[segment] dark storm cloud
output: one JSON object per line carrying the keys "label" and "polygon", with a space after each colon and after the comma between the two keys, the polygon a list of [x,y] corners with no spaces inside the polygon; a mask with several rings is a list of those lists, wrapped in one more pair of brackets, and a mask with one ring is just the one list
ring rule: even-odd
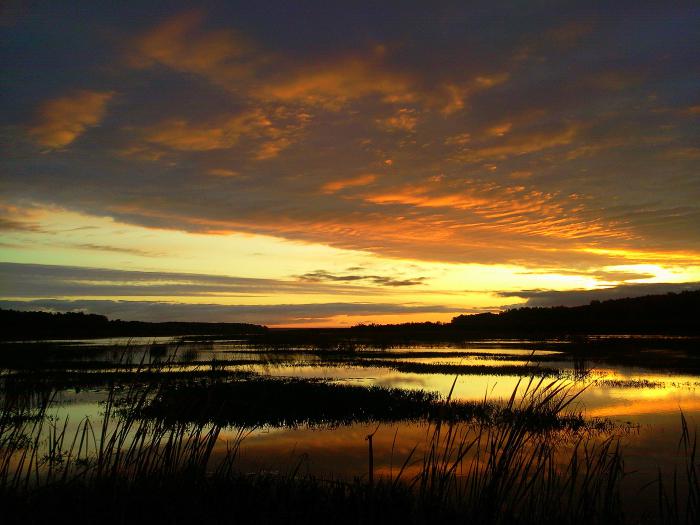
{"label": "dark storm cloud", "polygon": [[587,304],[594,300],[618,299],[622,298],[674,292],[676,293],[688,290],[695,290],[700,289],[700,283],[643,283],[639,284],[626,284],[604,289],[559,291],[545,290],[527,290],[508,292],[499,292],[498,295],[502,297],[516,297],[527,299],[525,306],[539,307],[544,306],[575,306]]}
{"label": "dark storm cloud", "polygon": [[14,220],[2,217],[0,217],[0,231],[16,231],[37,232],[41,232],[42,230],[37,224],[25,221],[19,220]]}
{"label": "dark storm cloud", "polygon": [[339,315],[368,316],[394,314],[441,313],[472,313],[470,309],[452,309],[440,306],[424,306],[378,303],[323,303],[301,304],[245,305],[195,304],[141,301],[84,300],[39,299],[41,300],[21,301],[0,300],[0,308],[33,311],[38,310],[63,312],[70,311],[80,311],[105,315],[113,319],[149,321],[229,322],[248,322],[271,325],[305,323],[322,321]]}
{"label": "dark storm cloud", "polygon": [[[118,270],[66,266],[31,264],[0,263],[0,281],[2,285],[1,293],[3,297],[24,297],[129,296],[175,297],[198,296],[268,296],[282,293],[305,294],[345,294],[355,293],[372,294],[378,291],[370,286],[334,285],[306,281],[265,279],[199,274]],[[383,283],[371,281],[363,284],[378,285]]]}
{"label": "dark storm cloud", "polygon": [[135,248],[130,248],[120,247],[102,244],[90,243],[64,243],[58,244],[55,245],[60,246],[97,251],[101,251],[127,254],[150,257],[156,257],[164,255],[162,253]]}
{"label": "dark storm cloud", "polygon": [[267,234],[402,257],[459,262],[511,263],[552,267],[584,267],[621,261],[621,257],[581,250],[604,247],[642,251],[684,251],[691,262],[700,250],[700,191],[698,106],[700,15],[697,6],[625,3],[596,7],[582,1],[554,7],[525,4],[518,7],[465,2],[354,4],[345,8],[325,3],[266,2],[264,6],[211,2],[192,12],[183,4],[149,9],[139,2],[85,8],[54,2],[40,7],[20,7],[3,26],[3,137],[3,201],[22,207],[57,206],[146,226],[209,233],[238,231]]}
{"label": "dark storm cloud", "polygon": [[323,270],[318,270],[306,273],[297,277],[302,281],[315,282],[354,282],[358,281],[365,282],[380,286],[389,286],[394,287],[413,286],[423,284],[427,280],[423,277],[417,277],[405,279],[377,275],[355,274],[339,274],[330,272]]}

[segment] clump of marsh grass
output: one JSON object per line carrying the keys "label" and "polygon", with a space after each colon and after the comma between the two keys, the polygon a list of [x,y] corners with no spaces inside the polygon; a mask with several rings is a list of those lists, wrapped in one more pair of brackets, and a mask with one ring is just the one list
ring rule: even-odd
{"label": "clump of marsh grass", "polygon": [[[13,420],[3,414],[0,418],[0,483],[3,492],[32,487],[36,489],[71,480],[95,481],[107,476],[119,476],[131,479],[165,476],[181,470],[191,471],[204,468],[221,429],[215,426],[173,424],[155,420],[144,420],[137,416],[152,394],[148,389],[133,388],[124,393],[112,388],[104,405],[104,414],[97,428],[87,417],[79,423],[72,436],[68,436],[69,420],[60,421],[48,415],[49,403],[45,403],[31,413],[25,412],[24,421],[17,425],[17,415]],[[129,406],[128,410],[121,409],[117,412],[117,406]]]}
{"label": "clump of marsh grass", "polygon": [[698,473],[697,438],[697,430],[691,434],[685,414],[681,412],[681,436],[678,446],[679,451],[685,459],[681,476],[676,468],[669,487],[659,471],[658,480],[658,500],[659,518],[663,523],[682,524],[695,524],[700,522],[700,481]]}
{"label": "clump of marsh grass", "polygon": [[[581,413],[565,412],[565,408],[577,397],[567,395],[572,387],[564,387],[564,382],[555,382],[545,386],[542,379],[536,386],[531,382],[530,387],[504,404],[485,399],[478,401],[443,401],[437,393],[415,390],[346,384],[317,379],[273,378],[258,376],[252,376],[243,379],[199,378],[179,382],[166,389],[160,389],[143,411],[144,417],[163,418],[183,422],[211,423],[223,426],[311,426],[332,427],[345,424],[368,422],[388,422],[409,420],[477,422],[484,425],[508,425],[516,421],[533,431],[557,429],[576,430],[606,429],[611,425],[608,421],[584,418]],[[559,398],[568,399],[563,406],[556,406]]]}
{"label": "clump of marsh grass", "polygon": [[581,391],[571,394],[571,387],[560,381],[546,383],[530,380],[521,392],[517,386],[505,406],[504,413],[520,413],[521,417],[508,419],[506,424],[466,426],[449,421],[435,423],[428,440],[427,451],[419,461],[418,473],[410,482],[417,492],[423,510],[429,514],[440,508],[452,508],[457,515],[468,516],[473,523],[538,523],[556,520],[564,523],[621,522],[620,485],[624,472],[624,465],[618,441],[611,437],[597,443],[588,440],[588,436],[578,435],[568,457],[560,451],[550,434],[533,430],[531,417],[538,421],[558,416],[575,401]]}

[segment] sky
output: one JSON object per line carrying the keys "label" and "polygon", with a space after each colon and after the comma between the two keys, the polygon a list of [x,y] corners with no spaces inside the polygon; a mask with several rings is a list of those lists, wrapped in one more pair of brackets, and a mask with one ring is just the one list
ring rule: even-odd
{"label": "sky", "polygon": [[0,9],[0,308],[95,312],[122,319],[255,322],[273,326],[348,326],[365,322],[449,321],[453,316],[530,305],[583,304],[591,300],[699,288],[700,282],[700,7],[696,2],[330,2],[200,2],[196,10],[190,2],[7,2]]}

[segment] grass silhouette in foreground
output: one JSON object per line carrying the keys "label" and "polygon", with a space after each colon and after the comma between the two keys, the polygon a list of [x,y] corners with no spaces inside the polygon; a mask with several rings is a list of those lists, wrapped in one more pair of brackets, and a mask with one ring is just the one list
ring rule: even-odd
{"label": "grass silhouette in foreground", "polygon": [[[238,472],[236,465],[247,431],[241,428],[222,454],[214,453],[222,428],[215,420],[189,422],[188,417],[171,417],[155,412],[144,418],[160,393],[135,383],[123,388],[111,387],[101,420],[84,419],[72,432],[68,421],[58,421],[50,417],[50,396],[33,408],[5,389],[0,416],[0,502],[5,523],[73,523],[83,521],[102,523],[187,523],[191,521],[221,523],[329,523],[450,523],[467,520],[471,523],[625,523],[621,488],[625,475],[622,449],[616,438],[593,439],[587,434],[570,434],[574,447],[563,447],[559,432],[532,427],[532,418],[563,417],[578,395],[563,381],[530,380],[518,385],[501,409],[505,413],[531,415],[486,422],[479,420],[466,423],[450,417],[441,418],[429,426],[424,447],[413,449],[391,475],[377,478],[370,485],[364,477],[349,481],[319,479],[301,475],[298,468],[282,474]],[[656,488],[658,504],[651,518],[666,523],[697,523],[699,487],[697,472],[696,441],[682,415],[681,451],[686,459],[684,470],[669,489],[659,478]],[[439,403],[448,416],[454,404],[450,395]],[[231,394],[223,382],[221,395]]]}

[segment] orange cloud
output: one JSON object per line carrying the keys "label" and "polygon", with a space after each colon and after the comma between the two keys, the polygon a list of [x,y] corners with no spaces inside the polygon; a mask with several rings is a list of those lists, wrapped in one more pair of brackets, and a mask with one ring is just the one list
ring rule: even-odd
{"label": "orange cloud", "polygon": [[47,101],[37,110],[37,123],[29,129],[29,133],[39,144],[51,148],[61,148],[70,144],[86,131],[90,127],[97,125],[103,119],[108,101],[113,97],[114,92],[103,92],[84,90],[79,90],[68,95]]}
{"label": "orange cloud", "polygon": [[259,148],[255,156],[256,159],[260,160],[264,160],[276,157],[282,151],[287,148],[292,144],[292,140],[287,137],[279,137],[263,143]]}
{"label": "orange cloud", "polygon": [[208,169],[207,174],[216,177],[239,177],[240,175],[238,172],[230,169],[220,168],[213,168],[209,170]]}
{"label": "orange cloud", "polygon": [[[291,65],[282,58],[255,49],[240,36],[229,30],[212,31],[203,29],[204,15],[199,11],[192,11],[170,18],[132,41],[128,62],[134,67],[148,67],[159,63],[177,71],[201,75],[213,83],[230,89],[243,90],[256,99],[321,105],[328,109],[338,109],[349,100],[376,93],[393,102],[412,100],[410,81],[406,77],[387,71],[379,59],[383,53],[376,53],[370,57],[349,57],[322,64],[306,65]],[[262,67],[277,63],[274,76],[266,73],[264,78],[259,78]]]}
{"label": "orange cloud", "polygon": [[496,86],[505,82],[509,79],[509,73],[505,72],[491,75],[487,75],[477,76],[474,80],[474,85],[482,89],[490,88]]}
{"label": "orange cloud", "polygon": [[[318,106],[330,111],[338,111],[351,101],[373,96],[388,104],[422,103],[426,107],[435,108],[448,115],[465,108],[467,97],[476,92],[491,88],[504,82],[510,77],[508,73],[478,75],[467,81],[450,81],[428,88],[418,72],[409,72],[390,67],[382,45],[366,52],[310,63],[298,62],[282,55],[262,50],[249,42],[239,34],[229,30],[209,30],[203,27],[205,17],[201,11],[190,11],[168,19],[132,41],[127,59],[132,67],[149,67],[159,64],[181,72],[199,75],[212,83],[263,102]],[[404,116],[385,124],[398,129],[412,129],[416,123],[411,118]]]}
{"label": "orange cloud", "polygon": [[429,96],[431,105],[438,105],[442,114],[448,116],[454,113],[462,110],[466,107],[468,98],[475,93],[492,88],[507,81],[510,76],[508,72],[498,74],[478,76],[463,84],[449,83],[443,86],[439,93]]}
{"label": "orange cloud", "polygon": [[148,142],[173,149],[184,151],[205,151],[229,148],[236,143],[248,124],[245,120],[236,119],[217,125],[204,125],[194,124],[182,119],[171,119],[162,122],[150,128],[145,134],[145,138]]}
{"label": "orange cloud", "polygon": [[[355,250],[364,250],[390,257],[453,262],[494,262],[553,267],[566,263],[578,267],[613,264],[621,259],[618,253],[598,253],[582,251],[587,248],[605,246],[622,248],[632,246],[639,241],[628,224],[604,219],[594,210],[587,210],[584,202],[563,195],[540,192],[519,185],[507,186],[473,181],[466,184],[452,183],[446,178],[437,182],[371,192],[369,186],[346,194],[343,204],[330,210],[306,214],[310,200],[299,202],[296,209],[291,202],[288,210],[263,206],[242,215],[228,209],[226,213],[202,214],[188,209],[189,202],[185,200],[182,205],[163,206],[160,195],[141,195],[111,206],[107,211],[117,216],[138,217],[151,225],[208,234],[255,233]],[[260,195],[250,194],[251,201],[255,203]],[[264,188],[264,198],[269,198],[269,188]],[[358,206],[352,206],[352,199],[358,199]],[[377,177],[375,184],[383,182]]]}
{"label": "orange cloud", "polygon": [[417,119],[415,110],[407,108],[401,108],[393,115],[385,119],[377,121],[381,127],[391,131],[397,130],[401,131],[414,132],[417,124]]}
{"label": "orange cloud", "polygon": [[[359,209],[329,217],[283,219],[256,213],[253,224],[247,220],[216,220],[191,217],[166,218],[162,220],[187,221],[193,230],[220,233],[239,231],[253,231],[327,243],[344,248],[377,250],[384,255],[410,257],[420,254],[420,259],[459,260],[466,252],[473,258],[481,260],[497,257],[501,260],[546,260],[568,258],[579,264],[582,246],[595,245],[605,238],[622,243],[636,238],[623,225],[611,223],[588,211],[580,201],[564,196],[527,189],[523,186],[502,186],[492,183],[471,183],[460,186],[439,181],[434,184],[405,186],[392,191],[359,194],[355,198],[380,207]],[[369,176],[357,177],[329,183],[322,188],[323,192],[333,193],[349,187],[364,186],[377,180]],[[405,209],[382,209],[386,205],[402,205]]]}
{"label": "orange cloud", "polygon": [[365,186],[372,183],[377,179],[376,175],[370,174],[366,174],[346,179],[333,181],[324,184],[321,189],[325,193],[336,193],[346,188],[353,187]]}
{"label": "orange cloud", "polygon": [[460,209],[468,209],[487,204],[487,199],[464,193],[458,194],[436,195],[435,193],[431,193],[429,188],[422,186],[407,186],[393,192],[370,195],[364,199],[370,202],[377,204],[401,204],[422,207],[444,207]]}
{"label": "orange cloud", "polygon": [[[180,151],[208,151],[232,148],[243,136],[260,142],[254,157],[259,160],[272,158],[294,142],[307,120],[305,114],[275,114],[270,117],[260,109],[253,109],[225,119],[213,122],[196,123],[183,119],[169,119],[143,130],[143,139],[151,144]],[[279,117],[284,120],[271,120]]]}
{"label": "orange cloud", "polygon": [[240,61],[249,48],[240,37],[229,30],[205,31],[201,29],[205,16],[201,11],[190,11],[170,18],[150,30],[134,40],[128,55],[128,62],[134,67],[147,67],[156,64],[161,64],[178,71],[203,75],[218,83],[231,81],[245,74],[246,69]]}
{"label": "orange cloud", "polygon": [[142,161],[149,161],[153,162],[161,160],[165,156],[165,152],[161,150],[153,148],[148,145],[131,145],[116,151],[117,155],[124,158]]}
{"label": "orange cloud", "polygon": [[570,124],[563,127],[541,131],[528,131],[518,134],[508,133],[506,137],[494,143],[464,149],[456,158],[463,161],[472,162],[478,162],[486,160],[500,160],[510,157],[533,153],[552,148],[572,144],[579,130],[580,126],[576,124]]}
{"label": "orange cloud", "polygon": [[505,135],[511,130],[512,126],[512,122],[506,122],[497,124],[488,128],[487,133],[492,136],[500,137]]}
{"label": "orange cloud", "polygon": [[409,185],[390,192],[363,195],[365,202],[383,205],[396,204],[419,208],[441,208],[447,210],[457,210],[463,214],[453,216],[460,223],[449,227],[467,232],[471,235],[488,232],[492,236],[496,231],[501,237],[520,236],[566,239],[606,238],[629,239],[627,231],[611,228],[598,218],[588,218],[582,206],[573,204],[574,199],[563,199],[557,195],[528,189],[523,186],[500,186],[496,184],[469,184],[465,187],[450,185]]}
{"label": "orange cloud", "polygon": [[272,79],[264,84],[252,94],[259,98],[324,106],[326,109],[337,110],[350,100],[372,95],[380,95],[385,101],[394,103],[410,101],[416,98],[409,77],[391,72],[375,60],[353,57],[334,61],[333,63],[301,67],[287,72],[283,78]]}

